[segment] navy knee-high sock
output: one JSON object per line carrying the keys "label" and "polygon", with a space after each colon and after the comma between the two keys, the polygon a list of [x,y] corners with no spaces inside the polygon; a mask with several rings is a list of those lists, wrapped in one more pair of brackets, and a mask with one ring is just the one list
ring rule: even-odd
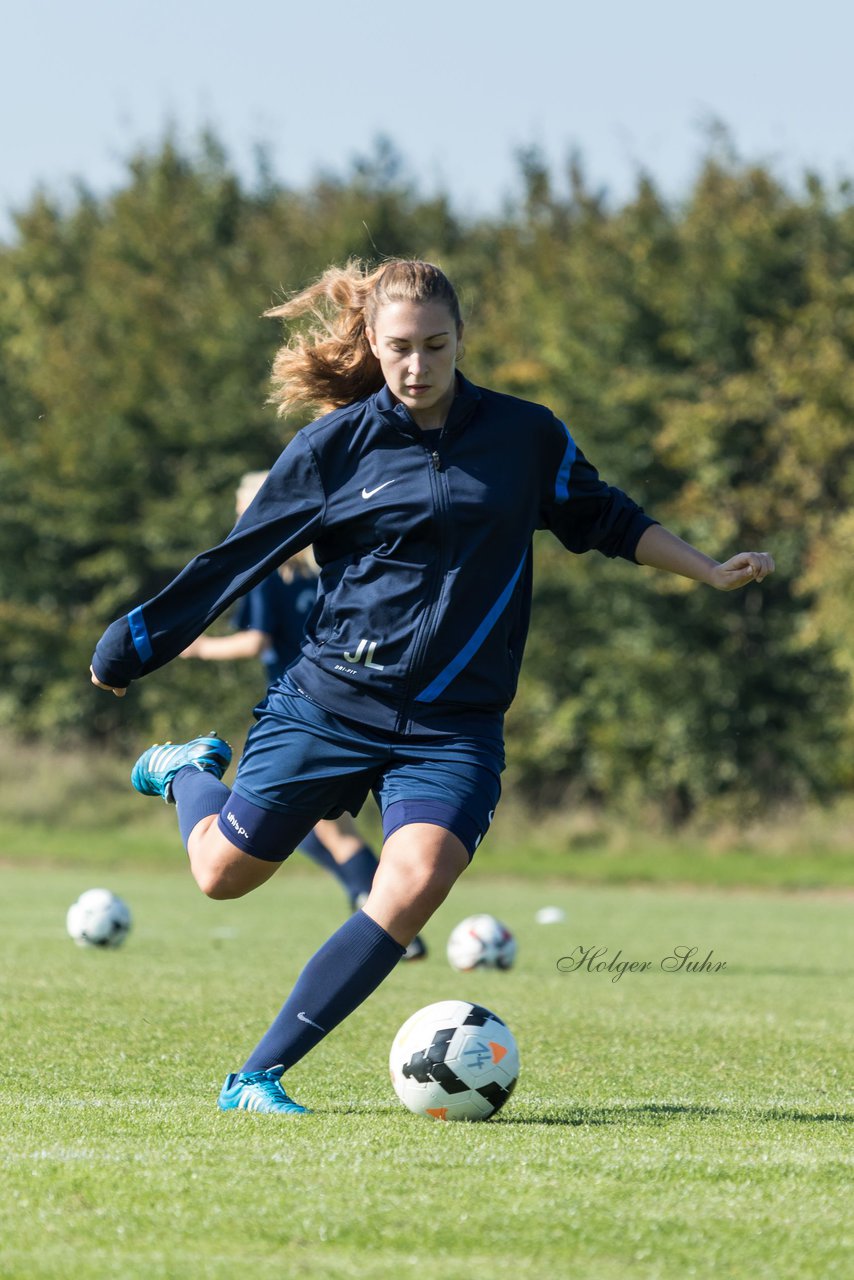
{"label": "navy knee-high sock", "polygon": [[328,1033],[351,1013],[374,991],[397,964],[405,950],[380,926],[362,911],[356,911],[328,940],[307,963],[281,1010],[242,1068],[244,1072],[267,1070],[277,1066],[287,1070],[298,1061]]}
{"label": "navy knee-high sock", "polygon": [[345,888],[352,903],[363,902],[369,894],[378,865],[377,859],[370,847],[365,844],[345,862],[338,864],[338,876]]}
{"label": "navy knee-high sock", "polygon": [[175,776],[171,784],[172,794],[176,802],[179,827],[186,848],[190,834],[200,820],[219,813],[230,793],[230,789],[210,772],[200,770],[191,765],[180,770]]}
{"label": "navy knee-high sock", "polygon": [[331,853],[315,832],[311,830],[300,843],[299,849],[317,865],[335,876],[347,894],[351,904],[363,902],[369,894],[378,864],[377,858],[368,845],[363,845],[344,863],[337,863]]}
{"label": "navy knee-high sock", "polygon": [[301,841],[298,846],[299,851],[305,855],[319,867],[333,874],[338,878],[338,865],[329,850],[312,829]]}

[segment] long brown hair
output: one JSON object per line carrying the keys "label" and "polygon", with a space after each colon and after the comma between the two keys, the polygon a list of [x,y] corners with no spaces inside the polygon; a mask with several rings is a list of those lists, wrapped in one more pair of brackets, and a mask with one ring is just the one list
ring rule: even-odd
{"label": "long brown hair", "polygon": [[273,390],[270,399],[281,415],[298,405],[315,405],[327,410],[348,404],[380,390],[384,382],[379,361],[371,352],[366,329],[374,328],[379,307],[391,301],[442,302],[448,306],[459,334],[463,326],[457,293],[444,273],[433,264],[415,259],[392,259],[371,270],[359,260],[352,260],[344,267],[329,267],[317,281],[284,303],[265,312],[265,316],[285,319],[308,318],[308,326],[291,337],[277,352],[272,369]]}

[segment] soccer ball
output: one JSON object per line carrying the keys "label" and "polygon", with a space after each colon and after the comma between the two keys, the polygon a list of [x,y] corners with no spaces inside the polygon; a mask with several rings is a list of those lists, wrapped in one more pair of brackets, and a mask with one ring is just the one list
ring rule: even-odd
{"label": "soccer ball", "polygon": [[479,967],[506,970],[512,966],[516,956],[517,946],[515,938],[509,929],[492,915],[480,914],[465,919],[454,928],[447,942],[447,958],[452,968],[465,972]]}
{"label": "soccer ball", "polygon": [[413,1113],[443,1120],[484,1120],[499,1110],[513,1091],[519,1074],[519,1054],[513,1034],[499,1017],[481,1006],[460,1000],[446,1000],[427,1006],[411,1016],[398,1031],[391,1049],[389,1063],[392,1083],[400,1100]]}
{"label": "soccer ball", "polygon": [[108,947],[118,947],[123,943],[131,927],[131,914],[126,904],[108,889],[96,888],[84,892],[68,910],[66,921],[67,932],[79,946]]}

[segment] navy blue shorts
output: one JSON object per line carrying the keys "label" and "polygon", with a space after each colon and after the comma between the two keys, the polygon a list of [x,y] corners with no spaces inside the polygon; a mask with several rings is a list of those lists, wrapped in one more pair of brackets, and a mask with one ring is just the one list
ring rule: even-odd
{"label": "navy blue shorts", "polygon": [[471,857],[488,829],[500,796],[504,756],[500,739],[458,735],[399,735],[334,716],[297,688],[286,676],[256,710],[257,723],[250,730],[231,794],[218,818],[219,828],[230,841],[245,852],[266,861],[283,862],[320,819],[358,812],[372,791],[381,810],[384,839],[409,822],[428,822],[449,830],[460,839]]}

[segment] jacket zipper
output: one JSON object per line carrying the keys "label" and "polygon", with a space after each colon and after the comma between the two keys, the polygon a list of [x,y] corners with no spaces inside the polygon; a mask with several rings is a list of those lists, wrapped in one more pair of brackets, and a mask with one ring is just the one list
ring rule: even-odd
{"label": "jacket zipper", "polygon": [[437,450],[424,445],[431,466],[430,487],[434,510],[436,514],[439,536],[429,601],[425,601],[421,628],[416,638],[410,663],[405,693],[398,719],[398,731],[402,730],[409,719],[410,706],[413,699],[413,686],[420,676],[423,658],[435,630],[434,624],[445,576],[446,541],[445,536],[447,517],[450,507],[445,497],[445,490],[441,478],[441,458]]}

